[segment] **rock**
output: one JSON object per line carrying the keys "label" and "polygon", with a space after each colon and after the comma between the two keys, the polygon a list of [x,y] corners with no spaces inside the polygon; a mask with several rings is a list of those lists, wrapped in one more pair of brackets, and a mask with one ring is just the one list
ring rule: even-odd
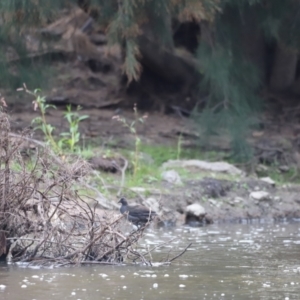
{"label": "rock", "polygon": [[100,171],[115,173],[119,171],[124,165],[124,160],[121,159],[123,158],[117,157],[113,158],[113,157],[110,158],[98,155],[98,156],[91,157],[89,160],[89,162],[91,166],[94,170],[102,170]]}
{"label": "rock", "polygon": [[204,216],[206,213],[205,208],[201,205],[198,203],[193,203],[195,204],[188,205],[186,208],[186,213],[189,214],[193,215],[197,217]]}
{"label": "rock", "polygon": [[201,180],[200,185],[204,188],[204,192],[207,197],[212,198],[218,198],[226,195],[228,193],[226,192],[230,190],[232,184],[231,183],[224,180],[222,180],[211,178],[203,178],[205,179]]}
{"label": "rock", "polygon": [[236,197],[233,199],[233,203],[238,204],[244,202],[244,199],[240,197]]}
{"label": "rock", "polygon": [[208,199],[208,202],[213,206],[220,207],[221,205],[221,203],[213,199]]}
{"label": "rock", "polygon": [[251,192],[250,194],[250,198],[256,200],[260,201],[265,200],[270,200],[270,194],[268,192],[264,191],[254,191],[256,192]]}
{"label": "rock", "polygon": [[279,196],[275,196],[274,199],[274,201],[279,202],[281,201],[281,197]]}
{"label": "rock", "polygon": [[235,206],[244,202],[244,199],[240,197],[235,197],[233,200],[229,201],[229,203],[231,206]]}
{"label": "rock", "polygon": [[277,168],[282,172],[284,173],[289,171],[290,169],[288,166],[284,165],[280,166]]}
{"label": "rock", "polygon": [[185,168],[193,167],[201,169],[207,171],[218,172],[227,173],[231,175],[236,175],[243,176],[244,172],[241,170],[230,164],[226,162],[210,162],[198,160],[169,160],[163,164],[163,168],[172,168],[176,167]]}
{"label": "rock", "polygon": [[273,180],[269,177],[262,177],[264,178],[260,178],[260,180],[265,182],[271,185],[271,186],[275,186],[276,184],[274,180]]}
{"label": "rock", "polygon": [[146,191],[146,189],[142,187],[131,187],[130,190],[136,193],[140,193],[144,194]]}
{"label": "rock", "polygon": [[152,210],[159,214],[160,207],[159,203],[155,198],[151,197],[150,197],[146,199],[143,203]]}
{"label": "rock", "polygon": [[269,168],[266,166],[262,164],[258,164],[256,167],[256,172],[260,173],[264,172],[264,173],[268,172]]}
{"label": "rock", "polygon": [[214,222],[212,216],[211,216],[207,214],[206,216],[205,214],[204,220],[205,224],[209,225],[207,224],[213,224]]}
{"label": "rock", "polygon": [[172,184],[176,184],[177,185],[182,184],[181,178],[180,177],[178,173],[174,170],[167,170],[169,171],[164,171],[161,175],[163,180],[164,180]]}
{"label": "rock", "polygon": [[186,207],[185,224],[187,224],[194,227],[199,226],[200,226],[207,223],[205,217],[206,213],[205,208],[198,203],[194,203],[194,204],[189,205]]}

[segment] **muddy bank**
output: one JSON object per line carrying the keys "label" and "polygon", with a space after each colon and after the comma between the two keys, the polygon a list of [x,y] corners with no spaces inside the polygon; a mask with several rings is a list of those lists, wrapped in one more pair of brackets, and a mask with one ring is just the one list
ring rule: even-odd
{"label": "muddy bank", "polygon": [[[199,203],[206,212],[207,222],[221,222],[227,222],[258,219],[273,219],[278,220],[300,218],[300,185],[290,184],[267,183],[259,179],[257,174],[250,177],[243,175],[227,175],[210,172],[204,172],[191,168],[184,168],[177,170],[181,176],[181,184],[174,184],[159,180],[147,185],[138,186],[136,191],[124,195],[131,200],[140,203],[149,198],[153,198],[164,207],[163,213],[167,213],[166,219],[171,223],[184,224],[186,208],[190,204]],[[82,122],[80,129],[86,144],[94,143],[103,145],[104,151],[117,152],[119,148],[129,149],[133,147],[134,139],[127,129],[111,119],[116,113],[112,110],[85,110],[81,113],[89,115],[89,119]],[[143,143],[176,147],[176,141],[178,137],[178,132],[188,132],[188,126],[184,126],[184,121],[175,116],[164,116],[152,112],[145,124],[142,124],[137,128]],[[13,130],[18,133],[21,128],[30,127],[31,120],[38,115],[28,107],[28,113],[14,112],[11,117]],[[52,124],[59,124],[59,131],[67,131],[68,129],[61,110],[48,113],[47,120]],[[183,146],[195,143],[195,138],[184,135]],[[250,194],[254,192],[267,192],[262,198],[257,199]],[[115,201],[118,189],[112,190],[108,200]],[[122,115],[129,120],[133,119],[132,112],[124,111]],[[116,185],[120,183],[121,175],[117,174],[114,180]],[[37,131],[33,138],[43,139]],[[262,172],[262,176],[268,176],[269,170]],[[104,171],[103,175],[105,182],[108,175]],[[220,158],[223,159],[224,151],[220,151]],[[283,167],[289,168],[288,166],[280,165],[284,171]],[[153,161],[150,156],[149,161]],[[287,151],[284,153],[292,153]]]}
{"label": "muddy bank", "polygon": [[[300,185],[287,185],[279,187],[274,187],[259,180],[255,179],[249,178],[234,182],[206,178],[202,180],[191,180],[184,182],[185,189],[172,189],[172,193],[165,195],[164,204],[181,213],[185,210],[186,206],[196,201],[203,206],[209,218],[215,222],[233,222],[246,220],[261,219],[278,220],[300,218],[300,200],[299,195],[300,189]],[[221,186],[222,194],[216,195],[214,189],[211,190],[211,181],[215,186]]]}
{"label": "muddy bank", "polygon": [[135,202],[150,202],[150,204],[156,201],[160,203],[163,217],[166,226],[187,224],[193,226],[199,226],[212,223],[233,222],[270,221],[291,221],[300,218],[300,185],[294,184],[289,184],[279,185],[268,180],[249,177],[244,177],[232,179],[221,179],[215,178],[220,175],[211,173],[209,174],[202,174],[203,178],[199,179],[183,179],[181,184],[173,184],[164,181],[150,188],[133,188],[139,195]]}

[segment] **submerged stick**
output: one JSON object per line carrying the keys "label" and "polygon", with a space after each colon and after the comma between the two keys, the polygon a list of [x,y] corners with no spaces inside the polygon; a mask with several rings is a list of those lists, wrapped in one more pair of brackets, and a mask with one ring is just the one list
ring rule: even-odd
{"label": "submerged stick", "polygon": [[173,261],[183,255],[192,244],[191,242],[182,252],[169,260],[168,263],[172,262]]}

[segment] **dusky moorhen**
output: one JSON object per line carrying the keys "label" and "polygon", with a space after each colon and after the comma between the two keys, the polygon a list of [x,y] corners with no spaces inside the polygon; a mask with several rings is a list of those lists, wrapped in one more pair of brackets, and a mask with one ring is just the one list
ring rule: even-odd
{"label": "dusky moorhen", "polygon": [[129,221],[135,225],[144,225],[152,220],[157,215],[156,212],[144,206],[139,205],[135,206],[130,206],[125,198],[121,198],[118,203],[122,203],[121,204],[120,210],[121,214],[126,214]]}

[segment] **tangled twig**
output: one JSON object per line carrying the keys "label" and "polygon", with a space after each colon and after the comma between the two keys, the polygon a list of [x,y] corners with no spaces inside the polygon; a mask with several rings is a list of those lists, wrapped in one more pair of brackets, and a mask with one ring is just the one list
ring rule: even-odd
{"label": "tangled twig", "polygon": [[[148,224],[126,235],[123,230],[125,218],[112,212],[107,213],[105,217],[98,212],[95,204],[97,200],[81,196],[77,190],[83,189],[90,190],[84,179],[85,175],[90,173],[90,165],[83,160],[74,156],[58,157],[45,144],[22,135],[11,134],[7,115],[0,111],[0,249],[0,253],[7,255],[7,260],[14,262],[24,262],[41,265],[59,265],[95,263],[100,264],[122,264],[126,259],[152,266],[150,252],[158,247],[148,250],[144,256],[137,246]],[[29,164],[21,154],[22,148],[29,142],[34,142],[38,148],[35,154],[31,157]],[[100,192],[96,194],[102,199],[103,204],[109,202]],[[123,171],[128,167],[125,159]],[[146,260],[146,255],[150,255],[150,260]],[[176,259],[179,255],[169,261]]]}

